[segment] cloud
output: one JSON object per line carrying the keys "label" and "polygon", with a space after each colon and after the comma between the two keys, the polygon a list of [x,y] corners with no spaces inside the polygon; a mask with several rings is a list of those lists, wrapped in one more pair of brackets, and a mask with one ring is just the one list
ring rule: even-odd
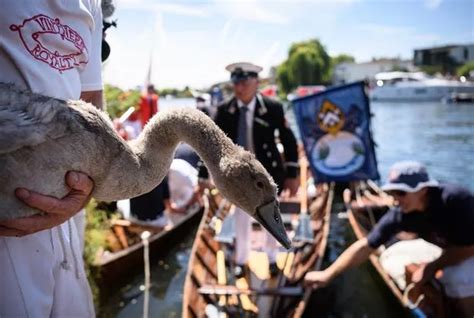
{"label": "cloud", "polygon": [[268,69],[276,63],[276,59],[280,50],[282,49],[281,45],[279,41],[275,41],[264,53],[257,61],[257,64],[261,65],[264,69]]}
{"label": "cloud", "polygon": [[207,11],[205,6],[199,5],[192,5],[178,4],[171,2],[165,2],[157,3],[147,0],[120,0],[117,5],[121,9],[129,9],[147,11],[156,11],[179,15],[186,16],[207,17],[211,14]]}
{"label": "cloud", "polygon": [[386,40],[388,37],[394,39],[408,40],[412,40],[415,42],[425,42],[436,41],[440,39],[439,35],[432,33],[423,33],[419,32],[416,28],[412,27],[402,26],[395,26],[376,24],[367,23],[359,26],[360,31],[370,36],[379,37]]}
{"label": "cloud", "polygon": [[230,17],[239,19],[272,24],[287,24],[289,20],[288,16],[279,13],[276,11],[285,12],[280,10],[271,10],[286,4],[285,1],[280,2],[278,1],[271,2],[265,1],[250,0],[232,1],[221,1],[215,0],[214,5],[217,9],[219,11]]}
{"label": "cloud", "polygon": [[443,0],[424,0],[424,6],[429,9],[432,10],[433,10],[437,9],[440,5],[442,1]]}
{"label": "cloud", "polygon": [[164,12],[171,13],[188,16],[204,17],[208,17],[210,14],[208,11],[203,8],[199,8],[195,6],[184,5],[176,4],[168,3],[170,4],[161,4],[157,5],[158,9]]}
{"label": "cloud", "polygon": [[359,29],[363,32],[369,33],[373,35],[388,35],[392,36],[404,34],[408,34],[414,31],[415,30],[411,27],[399,26],[393,26],[371,23],[360,24]]}
{"label": "cloud", "polygon": [[364,62],[369,60],[373,57],[393,57],[398,56],[404,58],[411,58],[413,54],[413,49],[419,47],[430,46],[442,40],[439,34],[428,32],[423,32],[414,27],[376,24],[366,24],[355,26],[354,30],[364,36],[348,41],[347,45],[353,47],[350,53],[355,56],[358,62]]}

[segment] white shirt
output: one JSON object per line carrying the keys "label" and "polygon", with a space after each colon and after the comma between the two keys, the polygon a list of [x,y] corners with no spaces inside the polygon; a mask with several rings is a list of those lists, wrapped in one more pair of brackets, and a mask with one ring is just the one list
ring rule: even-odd
{"label": "white shirt", "polygon": [[139,135],[142,129],[142,125],[139,119],[135,120],[127,120],[123,122],[123,126],[127,134],[128,140],[136,139]]}
{"label": "white shirt", "polygon": [[[253,123],[254,115],[256,104],[256,96],[254,96],[250,103],[245,106],[248,108],[246,115],[247,129],[247,135],[246,133],[248,150],[253,153],[255,152],[253,141]],[[237,99],[237,104],[239,108],[244,107],[245,105],[241,100]]]}
{"label": "white shirt", "polygon": [[79,99],[81,91],[102,90],[101,65],[102,17],[99,0],[60,1],[54,0],[33,1],[29,0],[2,1],[2,12],[0,22],[0,82],[14,83],[25,88],[29,88],[34,92],[62,99]]}
{"label": "white shirt", "polygon": [[168,174],[168,181],[170,196],[171,201],[175,203],[178,208],[186,207],[189,202],[193,196],[195,187],[197,186],[198,180],[198,171],[186,161],[182,159],[174,159],[170,167]]}

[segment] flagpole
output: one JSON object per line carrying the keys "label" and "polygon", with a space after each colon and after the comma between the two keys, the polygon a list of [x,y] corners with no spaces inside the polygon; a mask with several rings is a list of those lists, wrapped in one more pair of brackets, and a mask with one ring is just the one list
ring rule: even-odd
{"label": "flagpole", "polygon": [[150,50],[149,62],[148,67],[146,74],[145,80],[144,83],[143,92],[145,95],[147,91],[147,87],[152,83],[151,79],[152,75],[153,61],[154,45],[154,41],[152,41],[152,46]]}

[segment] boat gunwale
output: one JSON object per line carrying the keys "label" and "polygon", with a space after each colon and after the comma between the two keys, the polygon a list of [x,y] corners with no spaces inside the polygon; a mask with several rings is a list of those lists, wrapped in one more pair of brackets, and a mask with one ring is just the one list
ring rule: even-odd
{"label": "boat gunwale", "polygon": [[[319,217],[323,224],[317,233],[322,233],[322,237],[319,241],[315,242],[316,246],[312,254],[316,254],[313,264],[304,272],[320,269],[327,245],[330,225],[330,220],[332,205],[332,201],[334,197],[334,184],[326,184],[327,186],[326,192],[321,195],[325,195],[324,204],[320,208],[321,213],[314,213],[314,217]],[[197,292],[199,286],[192,282],[193,267],[196,261],[196,256],[195,255],[197,248],[201,243],[196,240],[201,240],[200,234],[201,230],[208,226],[206,225],[215,213],[210,217],[208,211],[205,211],[202,219],[199,228],[192,250],[190,259],[188,265],[188,271],[184,286],[182,310],[182,317],[191,317],[201,310],[194,306],[193,307],[189,296],[191,292]],[[305,308],[312,291],[310,288],[304,288],[304,293],[301,297],[300,301],[296,302],[296,306],[292,314],[293,317],[300,317],[304,311]],[[290,204],[299,204],[299,200],[293,198],[287,201]],[[304,274],[296,280],[292,281],[292,283],[300,283],[304,277]],[[289,213],[291,214],[300,215],[300,209],[297,213]],[[283,295],[278,297],[286,299]],[[312,202],[320,196],[317,196]]]}

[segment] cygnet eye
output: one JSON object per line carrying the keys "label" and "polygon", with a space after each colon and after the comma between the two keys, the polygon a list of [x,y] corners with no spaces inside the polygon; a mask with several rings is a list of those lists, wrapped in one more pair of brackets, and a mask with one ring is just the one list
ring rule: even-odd
{"label": "cygnet eye", "polygon": [[264,187],[264,183],[262,181],[258,181],[256,184],[258,188],[263,189]]}

